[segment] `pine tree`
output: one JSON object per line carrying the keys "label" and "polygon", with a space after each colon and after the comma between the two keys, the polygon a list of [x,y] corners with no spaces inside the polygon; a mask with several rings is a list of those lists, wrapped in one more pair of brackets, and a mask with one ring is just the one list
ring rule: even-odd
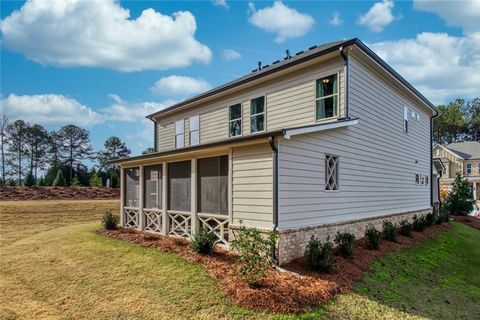
{"label": "pine tree", "polygon": [[72,180],[71,185],[73,187],[80,187],[81,185],[79,180],[77,176],[74,176]]}
{"label": "pine tree", "polygon": [[125,143],[121,141],[121,139],[115,136],[107,138],[104,144],[105,149],[98,152],[98,159],[101,170],[106,171],[112,167],[108,162],[112,160],[115,160],[126,157],[132,152],[128,149]]}
{"label": "pine tree", "polygon": [[475,202],[472,191],[467,180],[460,175],[458,172],[454,181],[452,189],[448,196],[447,202],[445,205],[451,214],[462,215],[468,215],[472,210],[473,206]]}
{"label": "pine tree", "polygon": [[25,182],[25,186],[35,186],[36,184],[36,180],[32,173],[30,171],[26,177]]}
{"label": "pine tree", "polygon": [[44,169],[47,162],[47,150],[49,143],[49,134],[47,130],[41,125],[36,124],[26,129],[26,135],[25,140],[26,152],[30,159],[30,174],[31,172],[36,180],[38,169]]}
{"label": "pine tree", "polygon": [[62,173],[62,170],[58,170],[57,173],[55,180],[53,182],[53,186],[66,186],[66,181]]}
{"label": "pine tree", "polygon": [[18,180],[18,185],[22,185],[23,170],[23,166],[26,155],[26,149],[25,145],[26,139],[26,133],[30,125],[26,122],[22,120],[17,120],[14,122],[9,124],[6,129],[7,134],[9,143],[8,148],[10,159],[8,159],[8,163],[13,170],[13,172],[17,174]]}
{"label": "pine tree", "polygon": [[0,181],[0,185],[6,185],[6,156],[5,154],[6,150],[6,146],[8,142],[7,135],[8,117],[7,119],[6,115],[2,114],[1,116],[0,114],[0,146],[1,158],[2,166],[1,164],[2,175]]}
{"label": "pine tree", "polygon": [[103,187],[103,183],[102,180],[97,173],[94,173],[91,177],[89,183],[91,187]]}

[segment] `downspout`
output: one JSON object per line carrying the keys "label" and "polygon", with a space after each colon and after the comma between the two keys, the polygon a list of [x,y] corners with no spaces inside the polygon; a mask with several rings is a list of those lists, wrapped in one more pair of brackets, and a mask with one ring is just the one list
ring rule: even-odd
{"label": "downspout", "polygon": [[[432,144],[433,140],[433,120],[437,115],[438,114],[434,115],[430,118],[430,139],[429,143],[430,147],[430,193],[430,203],[432,208],[434,208],[433,197],[433,185],[432,181],[433,175],[433,148]],[[438,190],[438,191],[439,203],[440,201],[440,190]],[[439,187],[439,182],[438,184],[438,189]]]}
{"label": "downspout", "polygon": [[[274,136],[270,136],[268,141],[271,148],[273,152],[273,231],[275,232],[278,227],[278,149],[276,143],[275,145],[275,140]],[[278,260],[276,254],[276,250],[277,249],[273,248],[272,253],[272,258],[275,264],[278,264]]]}
{"label": "downspout", "polygon": [[157,144],[157,121],[148,116],[146,117],[154,123],[154,147],[153,145],[154,152],[157,152],[158,151]]}
{"label": "downspout", "polygon": [[349,76],[349,72],[348,74],[349,68],[349,63],[348,56],[345,54],[343,45],[339,49],[340,54],[342,57],[344,61],[344,67],[345,87],[344,89],[345,93],[345,118],[349,119],[349,107],[348,109],[349,103]]}

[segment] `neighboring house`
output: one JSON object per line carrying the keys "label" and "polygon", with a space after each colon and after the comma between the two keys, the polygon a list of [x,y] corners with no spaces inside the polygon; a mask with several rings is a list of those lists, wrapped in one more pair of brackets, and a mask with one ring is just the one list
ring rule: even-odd
{"label": "neighboring house", "polygon": [[440,184],[450,188],[457,174],[460,173],[470,184],[475,199],[477,200],[477,204],[480,205],[480,142],[474,141],[470,141],[466,142],[454,143],[444,146],[438,144],[433,147],[433,156],[441,159],[445,166],[444,172],[440,181]]}
{"label": "neighboring house", "polygon": [[245,76],[148,116],[155,125],[155,153],[114,161],[121,166],[122,205],[121,210],[121,225],[190,238],[201,226],[214,231],[220,243],[228,244],[240,224],[266,231],[275,229],[279,234],[277,257],[280,264],[301,256],[311,235],[324,239],[338,231],[350,231],[361,237],[368,222],[380,226],[384,219],[397,220],[432,211],[431,170],[431,118],[438,113],[432,104],[357,38],[314,47],[257,69]]}
{"label": "neighboring house", "polygon": [[433,206],[436,211],[436,212],[440,212],[441,200],[441,188],[440,190],[441,185],[440,181],[442,176],[445,169],[443,162],[440,158],[433,158],[432,160],[433,164],[432,169],[432,202]]}

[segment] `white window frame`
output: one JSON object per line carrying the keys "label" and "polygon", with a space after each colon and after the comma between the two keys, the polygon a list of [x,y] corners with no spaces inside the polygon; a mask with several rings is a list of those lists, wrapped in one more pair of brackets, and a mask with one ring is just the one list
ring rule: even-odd
{"label": "white window frame", "polygon": [[[249,109],[250,115],[250,123],[249,121],[250,129],[250,133],[253,134],[261,133],[266,131],[266,121],[267,123],[266,115],[267,103],[266,96],[264,95],[251,99],[250,100],[250,111]],[[264,107],[263,112],[254,114],[251,114],[251,105],[252,101],[257,99],[262,98],[263,96],[264,102]],[[259,131],[252,132],[251,128],[252,128],[251,122],[252,124],[252,118],[257,117],[263,115],[264,115],[264,123],[263,130]]]}
{"label": "white window frame", "polygon": [[[339,185],[339,155],[325,154],[325,191],[328,192],[337,192],[340,190]],[[332,185],[329,183],[330,179],[333,176],[334,183]],[[330,164],[331,160],[332,158],[334,161],[333,166],[333,170]]]}
{"label": "white window frame", "polygon": [[[315,121],[324,121],[326,120],[338,118],[340,114],[340,76],[339,72],[337,72],[315,79],[315,104],[314,106],[315,110],[314,115],[315,113]],[[317,101],[322,100],[333,97],[337,95],[337,114],[331,117],[319,118],[318,119],[317,108]],[[317,82],[325,78],[332,76],[334,74],[337,78],[337,93],[317,98]]]}
{"label": "white window frame", "polygon": [[[175,148],[183,148],[185,145],[185,119],[183,119],[175,121]],[[176,129],[180,129],[181,127],[181,131]]]}
{"label": "white window frame", "polygon": [[[189,119],[189,141],[190,145],[196,145],[200,144],[200,119],[198,113],[197,115],[191,116]],[[192,143],[192,133],[196,133],[198,137],[196,143]],[[192,130],[192,119],[197,121],[197,128]]]}
{"label": "white window frame", "polygon": [[[243,136],[243,106],[242,102],[240,102],[238,103],[232,104],[228,106],[228,120],[229,118],[228,125],[228,132],[229,138],[240,137],[238,136]],[[240,121],[240,134],[238,135],[231,135],[230,126],[231,123],[236,121]],[[239,105],[240,107],[240,118],[230,119],[231,112],[231,107],[237,106]]]}
{"label": "white window frame", "polygon": [[473,164],[470,163],[466,164],[466,174],[472,174],[472,165]]}

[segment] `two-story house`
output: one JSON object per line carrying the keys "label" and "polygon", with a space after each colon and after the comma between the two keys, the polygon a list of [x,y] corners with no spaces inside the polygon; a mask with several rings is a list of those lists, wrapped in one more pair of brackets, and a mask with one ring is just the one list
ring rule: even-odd
{"label": "two-story house", "polygon": [[477,201],[477,205],[480,206],[480,142],[476,141],[470,141],[466,142],[454,143],[445,146],[438,144],[433,147],[433,156],[441,159],[445,166],[443,174],[440,180],[440,184],[449,188],[450,188],[457,174],[460,173],[469,183],[472,189],[472,193]]}
{"label": "two-story house", "polygon": [[357,38],[313,47],[256,69],[247,75],[150,115],[155,128],[155,153],[115,161],[122,169],[121,225],[171,235],[189,237],[201,227],[206,227],[216,234],[220,243],[228,244],[240,223],[263,230],[275,230],[279,235],[276,257],[280,264],[301,256],[311,234],[324,239],[338,230],[349,231],[361,237],[368,222],[380,226],[383,219],[397,220],[432,211],[431,171],[431,120],[437,113],[433,105],[405,80]]}

